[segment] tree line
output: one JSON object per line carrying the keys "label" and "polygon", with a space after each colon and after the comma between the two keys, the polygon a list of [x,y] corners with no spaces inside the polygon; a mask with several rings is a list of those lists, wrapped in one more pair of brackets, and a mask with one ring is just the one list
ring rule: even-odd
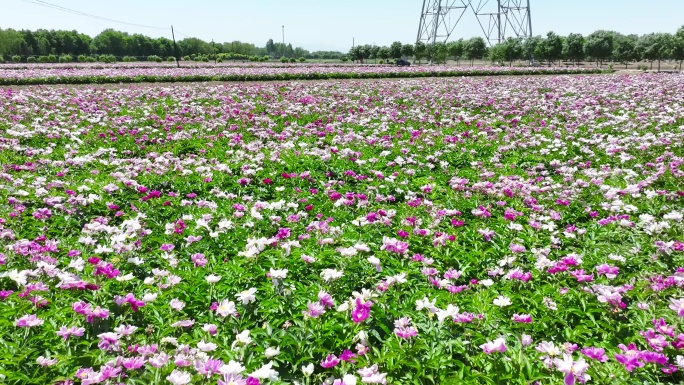
{"label": "tree line", "polygon": [[215,43],[192,37],[187,37],[177,41],[177,52],[171,39],[164,37],[154,38],[141,34],[130,34],[112,29],[107,29],[93,37],[76,31],[39,29],[35,31],[27,30],[0,29],[0,60],[26,61],[30,57],[56,58],[53,62],[62,58],[69,58],[68,62],[80,58],[91,58],[104,55],[119,59],[173,58],[177,55],[187,59],[197,59],[212,60],[216,57],[226,59],[236,58],[243,60],[251,58],[296,58],[319,59],[340,59],[344,53],[324,51],[310,52],[300,47],[293,48],[291,44],[275,43],[271,39],[261,48],[254,44],[238,41]]}
{"label": "tree line", "polygon": [[679,62],[680,68],[684,59],[684,25],[675,34],[663,33],[653,33],[642,35],[625,35],[612,31],[599,30],[589,35],[573,34],[566,36],[560,36],[551,31],[545,36],[535,36],[527,39],[510,38],[491,47],[487,47],[485,40],[478,36],[467,40],[462,39],[446,43],[440,42],[429,44],[418,42],[414,44],[403,44],[397,41],[388,46],[360,45],[352,47],[347,54],[348,59],[362,63],[370,59],[386,61],[390,59],[412,58],[419,63],[424,60],[435,63],[444,63],[447,59],[472,61],[486,59],[499,63],[508,62],[511,66],[514,61],[526,60],[549,64],[564,61],[574,64],[585,61],[595,61],[598,66],[609,61],[625,64],[646,60],[650,62],[652,67],[654,62],[658,62],[658,69],[662,60],[673,60]]}

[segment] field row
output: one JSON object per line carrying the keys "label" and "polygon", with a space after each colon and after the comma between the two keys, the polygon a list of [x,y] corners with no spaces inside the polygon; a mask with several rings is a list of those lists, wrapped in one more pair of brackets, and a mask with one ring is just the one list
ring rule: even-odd
{"label": "field row", "polygon": [[84,84],[162,82],[236,81],[310,80],[323,79],[399,78],[516,75],[569,74],[577,74],[600,73],[605,71],[596,68],[514,67],[480,67],[426,66],[397,67],[389,66],[285,66],[281,67],[251,66],[187,67],[177,68],[165,66],[141,67],[109,67],[105,68],[91,67],[63,67],[57,66],[17,70],[0,68],[0,85],[67,84]]}
{"label": "field row", "polygon": [[150,87],[29,87],[0,89],[0,157],[0,381],[7,384],[336,384],[645,384],[684,382],[684,75],[598,75],[317,82],[283,82],[215,85],[179,84]]}

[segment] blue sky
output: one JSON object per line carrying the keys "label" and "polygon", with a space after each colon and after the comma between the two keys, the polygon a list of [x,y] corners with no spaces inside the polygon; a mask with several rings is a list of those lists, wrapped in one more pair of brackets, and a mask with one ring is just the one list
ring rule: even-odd
{"label": "blue sky", "polygon": [[[405,43],[415,42],[422,0],[198,0],[187,1],[167,0],[44,0],[50,3],[95,15],[143,25],[166,27],[173,24],[179,39],[186,35],[219,42],[237,40],[249,42],[262,46],[270,38],[281,42],[281,25],[285,26],[285,42],[311,50],[348,50],[354,38],[356,44],[388,45],[396,39]],[[674,32],[684,24],[684,0],[531,0],[533,27],[534,34],[543,34],[552,30],[562,36],[572,32],[586,34],[598,29],[607,29],[625,33]],[[148,29],[75,15],[35,4],[38,0],[1,0],[0,28],[31,29],[74,29],[94,36],[105,28],[113,28],[133,33],[170,37],[170,30]],[[456,38],[483,35],[473,15],[469,12],[453,33]]]}

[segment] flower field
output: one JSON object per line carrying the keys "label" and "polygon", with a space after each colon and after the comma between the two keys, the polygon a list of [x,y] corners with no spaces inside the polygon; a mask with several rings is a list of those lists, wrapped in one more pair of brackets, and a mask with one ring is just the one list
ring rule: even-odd
{"label": "flower field", "polygon": [[[594,75],[577,76],[462,78],[232,84],[83,87],[47,86],[0,89],[0,380],[7,384],[336,384],[651,384],[684,382],[684,75]],[[67,76],[56,70],[39,76]],[[106,70],[80,70],[88,76]]]}
{"label": "flower field", "polygon": [[209,65],[185,64],[180,68],[167,64],[127,63],[119,63],[110,65],[66,65],[62,64],[44,65],[10,65],[0,66],[0,85],[79,84],[170,82],[233,81],[302,80],[333,79],[388,78],[473,76],[582,74],[606,72],[597,68],[550,67],[489,67],[419,66],[403,67],[376,65],[359,65],[299,64],[290,65],[274,64],[254,64],[236,65],[228,63],[219,65]]}

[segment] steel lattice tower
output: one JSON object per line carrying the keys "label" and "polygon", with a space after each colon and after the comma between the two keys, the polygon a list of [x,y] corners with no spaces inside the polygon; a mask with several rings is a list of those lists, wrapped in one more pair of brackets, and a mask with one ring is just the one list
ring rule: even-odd
{"label": "steel lattice tower", "polygon": [[530,0],[424,0],[418,29],[417,40],[426,43],[434,43],[438,41],[447,41],[465,14],[471,10],[482,30],[488,43],[492,45],[502,41],[509,37],[517,37],[526,38],[532,36],[532,28],[530,6]]}

